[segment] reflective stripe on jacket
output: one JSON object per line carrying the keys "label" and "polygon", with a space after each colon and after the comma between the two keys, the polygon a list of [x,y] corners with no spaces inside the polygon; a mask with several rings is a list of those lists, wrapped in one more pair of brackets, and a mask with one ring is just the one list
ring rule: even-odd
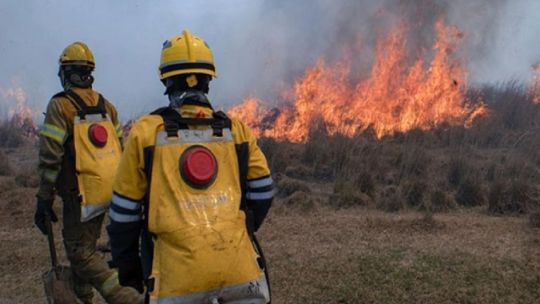
{"label": "reflective stripe on jacket", "polygon": [[[156,172],[171,172],[178,171],[174,166],[178,165],[177,159],[180,155],[185,148],[180,147],[174,148],[159,145],[159,141],[168,144],[155,137],[159,134],[163,134],[164,126],[162,117],[157,115],[147,115],[137,121],[130,132],[129,138],[126,144],[124,153],[120,163],[114,187],[114,194],[110,210],[110,217],[111,223],[108,228],[110,237],[113,257],[113,262],[118,265],[124,265],[127,263],[134,263],[138,262],[139,235],[141,234],[141,229],[143,229],[143,243],[142,246],[143,266],[146,278],[152,273],[154,276],[159,275],[161,282],[154,281],[155,285],[167,286],[161,295],[155,293],[152,298],[159,303],[166,298],[181,296],[185,294],[176,295],[173,287],[174,283],[166,283],[162,280],[170,280],[170,275],[163,278],[150,266],[153,264],[156,268],[156,253],[161,257],[161,265],[165,256],[169,256],[174,254],[175,250],[171,251],[163,250],[163,246],[167,247],[176,242],[173,238],[160,245],[156,243],[149,238],[145,238],[144,235],[149,232],[159,239],[168,238],[164,235],[174,236],[168,232],[174,232],[169,228],[179,226],[175,229],[183,229],[180,227],[188,225],[191,220],[195,222],[201,220],[200,216],[190,215],[188,211],[178,211],[188,214],[181,220],[174,219],[177,215],[176,211],[180,210],[174,211],[175,205],[165,205],[162,207],[161,195],[157,195],[158,191],[164,191],[165,194],[168,190],[164,189],[156,189],[156,187],[167,187],[171,180],[176,181],[173,191],[179,191],[177,195],[188,192],[195,196],[185,198],[189,201],[195,202],[202,198],[212,194],[208,194],[203,190],[195,191],[188,188],[183,188],[187,191],[180,191],[181,188],[176,189],[176,187],[184,187],[179,185],[180,180],[178,172],[169,177],[165,177],[164,183],[153,183],[148,179],[149,173],[155,178],[156,174],[162,174]],[[245,196],[245,204],[251,206],[258,223],[253,225],[258,228],[262,222],[271,203],[273,197],[272,182],[266,160],[262,152],[256,143],[256,140],[250,129],[240,122],[232,118],[231,125],[231,136],[232,150],[228,150],[222,144],[216,151],[211,145],[202,144],[215,153],[217,157],[226,157],[226,159],[218,160],[218,162],[223,169],[229,171],[236,179],[229,188],[224,184],[220,186],[226,188],[225,192],[230,191],[232,196],[225,195],[234,199],[230,202],[236,204],[234,212],[242,214],[241,221],[241,227],[235,228],[234,233],[239,233],[246,232],[245,221],[245,216],[240,208],[240,194]],[[213,111],[205,107],[190,105],[184,105],[180,110],[183,117],[209,117]],[[231,156],[235,154],[235,149],[246,158],[246,167],[243,173],[244,177],[242,181],[244,185],[241,188],[238,182],[240,172],[233,174],[235,170],[239,169],[235,162],[231,162]],[[161,158],[155,158],[155,155],[164,155],[167,159],[169,154],[174,156],[170,164],[165,164],[156,163],[155,159],[163,159]],[[205,197],[205,208],[201,209],[194,208],[198,211],[205,210],[203,216],[209,216],[208,210],[217,211],[220,207],[213,208],[208,206],[206,200],[214,201]],[[246,280],[252,280],[256,281],[265,279],[258,270],[253,277],[247,274]],[[193,294],[198,294],[198,291],[203,291],[209,286],[202,286],[203,289],[197,289],[197,286],[184,286],[179,288],[187,288],[193,292]],[[179,264],[185,263],[191,261],[197,261],[198,257],[193,257],[194,260],[186,256],[184,259],[176,258]],[[159,169],[149,169],[149,163],[152,163],[152,167],[160,166]],[[153,247],[157,245],[162,247],[159,251]],[[250,251],[254,250],[253,245],[249,244]],[[197,285],[206,284],[202,281],[198,281]],[[243,283],[239,281],[234,283],[239,286]],[[143,207],[149,201],[150,207]],[[204,265],[199,265],[201,271],[204,269]],[[239,258],[249,258],[249,253],[245,256]],[[148,212],[150,208],[150,214],[143,214],[144,211]],[[221,264],[217,263],[215,267],[222,267]],[[223,183],[228,181],[221,181],[215,183]],[[228,165],[222,161],[229,161]],[[216,202],[220,200],[216,195]],[[150,244],[145,244],[145,241],[150,242]],[[256,263],[254,258],[251,263]],[[214,216],[220,216],[217,212]],[[230,219],[234,218],[236,222],[236,215]],[[170,265],[167,259],[166,265]],[[227,211],[219,211],[222,212],[229,212],[233,210]],[[194,267],[184,265],[183,267]],[[156,208],[161,208],[158,212]],[[167,268],[174,272],[172,268]],[[241,279],[241,275],[236,277]],[[229,198],[223,200],[229,201]],[[172,267],[181,267],[173,265]],[[177,222],[184,221],[185,223]],[[166,251],[169,253],[163,254]],[[170,173],[163,173],[166,175]],[[212,218],[211,222],[214,223]],[[236,158],[236,155],[232,157]],[[144,229],[143,227],[149,227]],[[195,232],[195,230],[189,233]]]}
{"label": "reflective stripe on jacket", "polygon": [[[40,184],[38,192],[39,197],[45,199],[51,199],[56,191],[62,196],[67,195],[71,195],[77,192],[77,186],[75,170],[75,162],[72,144],[70,140],[73,134],[73,123],[77,110],[70,100],[57,94],[49,102],[45,115],[45,119],[40,132],[38,170],[40,178]],[[91,89],[72,88],[73,91],[80,95],[87,105],[92,106],[97,105],[99,93]],[[115,127],[117,135],[121,140],[122,133],[122,129],[118,119],[117,111],[109,101],[105,100],[105,108]]]}

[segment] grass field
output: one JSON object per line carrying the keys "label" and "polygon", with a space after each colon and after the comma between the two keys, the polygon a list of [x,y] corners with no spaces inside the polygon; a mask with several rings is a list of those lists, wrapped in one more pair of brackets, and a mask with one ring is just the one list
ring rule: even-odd
{"label": "grass field", "polygon": [[[415,130],[378,139],[367,132],[355,138],[329,137],[315,129],[309,141],[299,145],[262,138],[259,142],[269,161],[277,187],[277,200],[258,236],[267,257],[275,304],[304,303],[540,303],[540,150],[540,105],[533,102],[522,86],[510,83],[505,86],[483,88],[477,92],[489,102],[491,114],[470,129],[442,125],[430,131]],[[35,171],[38,148],[25,142],[12,126],[0,124],[0,289],[0,303],[45,303],[40,277],[49,264],[46,240],[33,225],[37,179]],[[60,225],[55,225],[56,233],[60,236]],[[61,240],[57,238],[57,247],[62,249]],[[55,205],[60,215],[61,202]]]}
{"label": "grass field", "polygon": [[[381,211],[371,206],[359,206],[336,209],[323,202],[331,195],[332,187],[327,184],[307,184],[313,191],[297,203],[290,196],[277,200],[265,224],[258,234],[268,261],[275,303],[540,303],[540,229],[531,227],[526,216],[498,217],[489,215],[485,207],[458,208],[449,212],[436,214],[407,210],[391,213]],[[22,181],[27,184],[31,178],[15,178],[33,166],[34,149],[29,148],[7,150],[6,154],[12,161],[12,174],[0,177],[0,233],[2,244],[0,251],[0,266],[1,276],[0,303],[45,303],[40,276],[49,267],[46,239],[32,225],[35,188],[21,186]],[[59,236],[60,225],[54,225]]]}

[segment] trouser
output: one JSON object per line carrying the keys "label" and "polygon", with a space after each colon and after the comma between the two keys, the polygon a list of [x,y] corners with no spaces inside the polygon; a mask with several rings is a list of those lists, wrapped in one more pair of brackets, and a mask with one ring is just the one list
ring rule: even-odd
{"label": "trouser", "polygon": [[96,249],[96,243],[100,236],[104,215],[97,216],[91,220],[84,223],[80,221],[81,211],[79,200],[77,196],[62,197],[64,202],[63,215],[63,235],[66,252],[73,274],[74,289],[80,300],[84,303],[92,303],[93,293],[92,287],[96,289],[108,303],[128,304],[143,303],[143,296],[138,293],[135,289],[128,287],[124,287],[119,284],[117,272],[109,268],[105,256]]}

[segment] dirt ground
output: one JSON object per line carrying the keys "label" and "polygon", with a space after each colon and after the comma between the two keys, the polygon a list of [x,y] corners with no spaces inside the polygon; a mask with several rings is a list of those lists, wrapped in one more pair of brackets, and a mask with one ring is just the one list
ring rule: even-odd
{"label": "dirt ground", "polygon": [[[428,217],[418,212],[406,211],[387,213],[368,207],[355,207],[337,210],[317,204],[306,207],[298,207],[278,200],[258,235],[268,261],[274,304],[289,303],[540,303],[540,229],[531,227],[526,217],[490,217],[483,208],[457,210]],[[12,174],[0,177],[0,273],[0,303],[45,303],[41,275],[47,270],[49,263],[46,239],[32,224],[34,207],[35,184],[27,172],[33,165],[34,151],[5,151],[11,160]],[[61,240],[57,237],[61,260],[65,262]],[[56,235],[60,237],[60,225],[55,224]],[[60,215],[61,204],[56,202],[56,209]]]}

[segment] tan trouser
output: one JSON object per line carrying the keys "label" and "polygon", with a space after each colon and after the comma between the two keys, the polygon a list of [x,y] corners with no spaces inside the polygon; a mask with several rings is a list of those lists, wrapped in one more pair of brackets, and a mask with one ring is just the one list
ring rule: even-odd
{"label": "tan trouser", "polygon": [[117,272],[109,268],[105,256],[96,249],[96,243],[100,236],[104,215],[101,215],[87,222],[80,222],[81,209],[77,196],[63,197],[64,204],[63,211],[63,236],[67,257],[70,262],[74,280],[74,288],[77,295],[83,303],[92,303],[93,293],[92,287],[98,291],[108,303],[117,304],[127,303],[125,304],[143,303],[143,296],[138,293],[135,289],[119,285],[118,281]]}

